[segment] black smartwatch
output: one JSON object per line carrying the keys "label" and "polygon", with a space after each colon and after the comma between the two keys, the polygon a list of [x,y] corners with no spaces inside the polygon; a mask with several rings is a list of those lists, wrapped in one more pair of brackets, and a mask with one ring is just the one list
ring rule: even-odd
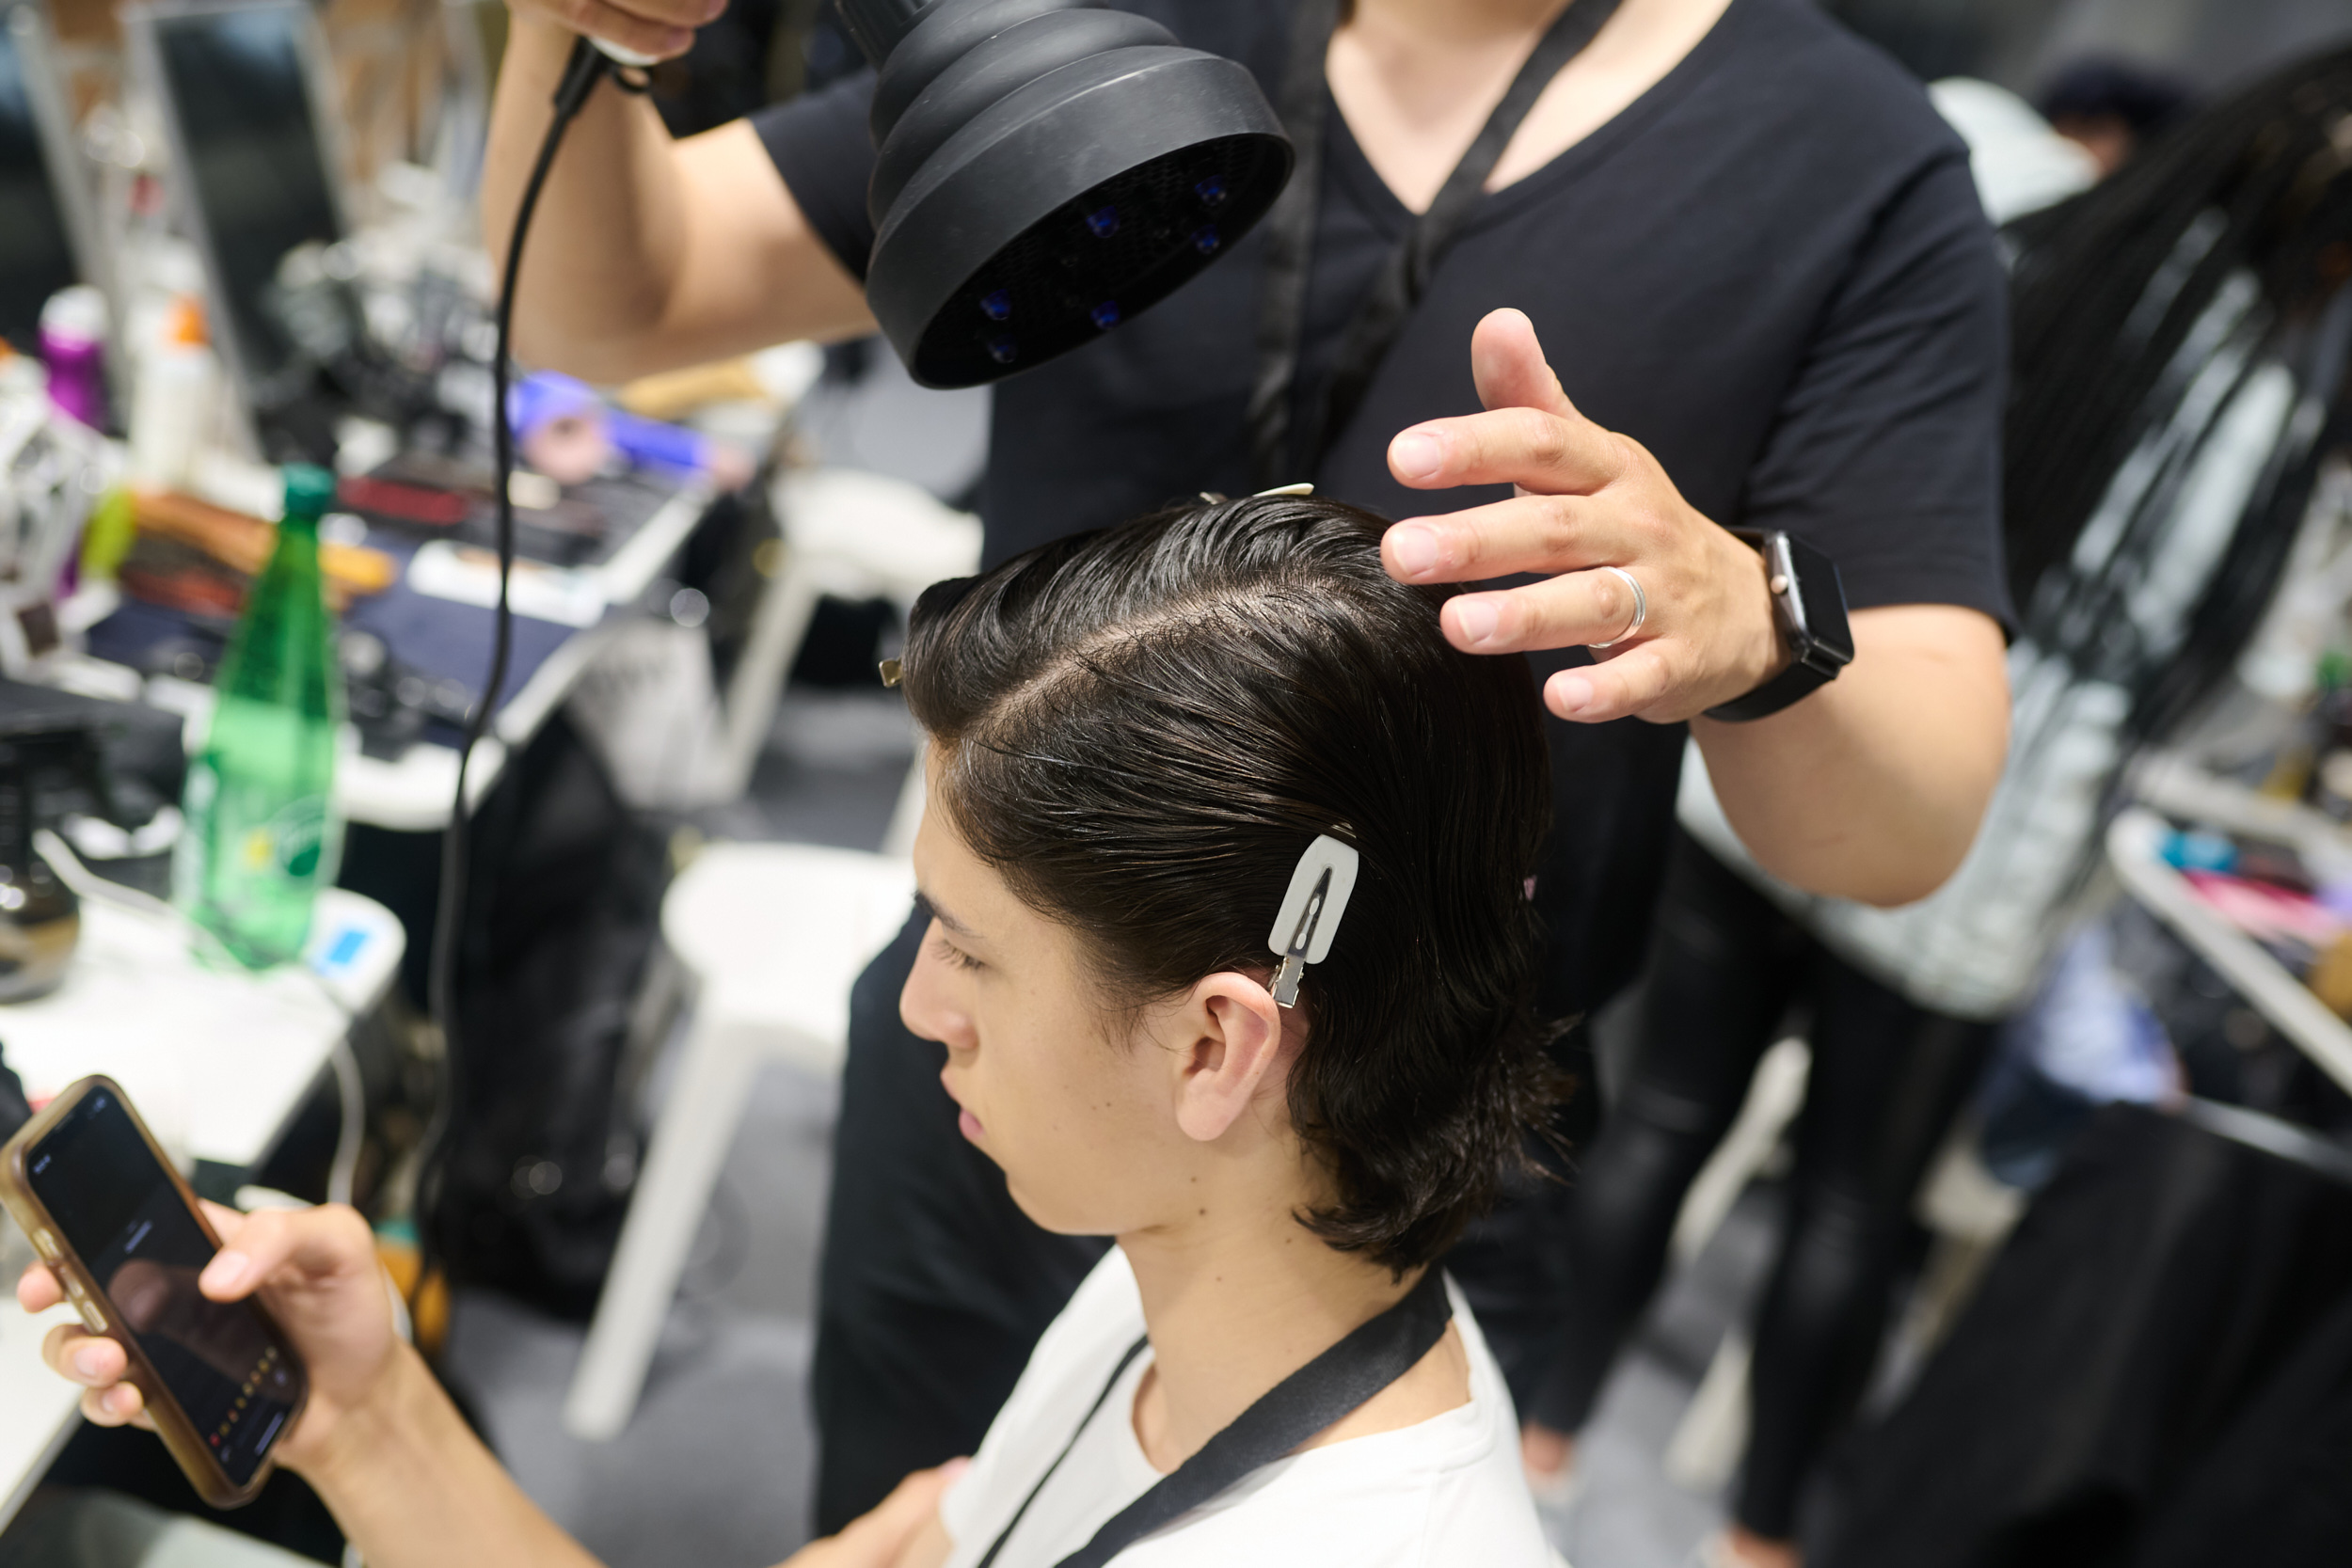
{"label": "black smartwatch", "polygon": [[1724,721],[1749,721],[1780,712],[1835,678],[1854,654],[1842,586],[1836,563],[1820,551],[1784,531],[1737,529],[1728,531],[1762,553],[1765,561],[1775,625],[1794,661],[1748,694],[1707,710],[1706,717]]}

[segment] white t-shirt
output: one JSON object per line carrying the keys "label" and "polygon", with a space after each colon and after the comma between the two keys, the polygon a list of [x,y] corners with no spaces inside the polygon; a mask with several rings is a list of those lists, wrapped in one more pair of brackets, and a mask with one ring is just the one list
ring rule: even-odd
{"label": "white t-shirt", "polygon": [[[1448,1290],[1470,1365],[1470,1402],[1416,1425],[1309,1449],[1267,1465],[1216,1498],[1130,1546],[1114,1560],[1122,1568],[1424,1568],[1466,1563],[1484,1568],[1556,1568],[1558,1560],[1546,1543],[1519,1464],[1518,1422],[1506,1386],[1461,1295],[1449,1279]],[[1119,1359],[1145,1330],[1137,1287],[1123,1253],[1114,1246],[1047,1330],[968,1470],[942,1499],[941,1518],[954,1544],[947,1568],[975,1568],[1098,1398]],[[1152,1356],[1147,1347],[1130,1365],[1001,1551],[993,1568],[1049,1568],[1087,1544],[1101,1526],[1162,1479],[1142,1451],[1133,1422],[1135,1397]]]}

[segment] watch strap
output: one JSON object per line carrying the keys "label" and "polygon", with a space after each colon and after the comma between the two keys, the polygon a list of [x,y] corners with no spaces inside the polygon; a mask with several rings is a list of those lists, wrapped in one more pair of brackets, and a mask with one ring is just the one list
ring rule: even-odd
{"label": "watch strap", "polygon": [[[1775,627],[1794,657],[1789,665],[1747,693],[1707,710],[1707,717],[1722,721],[1743,722],[1764,718],[1787,708],[1830,682],[1853,657],[1842,589],[1834,562],[1793,536],[1778,531],[1737,528],[1728,531],[1763,555],[1769,577]],[[1812,617],[1829,611],[1817,632]]]}
{"label": "watch strap", "polygon": [[1801,661],[1793,661],[1784,670],[1742,696],[1706,710],[1706,717],[1721,721],[1744,722],[1761,719],[1783,710],[1827,684],[1834,675]]}

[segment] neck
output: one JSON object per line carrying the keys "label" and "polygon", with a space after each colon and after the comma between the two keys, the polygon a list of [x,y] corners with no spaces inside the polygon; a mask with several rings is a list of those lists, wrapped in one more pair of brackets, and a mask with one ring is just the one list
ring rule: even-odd
{"label": "neck", "polygon": [[1497,36],[1519,37],[1542,29],[1564,8],[1568,0],[1355,0],[1347,24],[1368,26],[1381,31],[1432,36],[1456,45]]}
{"label": "neck", "polygon": [[1414,1283],[1356,1255],[1337,1252],[1297,1222],[1288,1203],[1250,1212],[1207,1212],[1185,1226],[1124,1235],[1119,1239],[1136,1277],[1153,1355],[1152,1370],[1135,1412],[1136,1428],[1147,1456],[1162,1471],[1171,1470],[1276,1385],[1398,1300]]}
{"label": "neck", "polygon": [[[1422,212],[1438,190],[1566,0],[1358,0],[1349,19],[1333,39],[1326,68],[1334,98],[1364,156],[1406,207]],[[1669,72],[1712,26],[1731,0],[1622,0],[1586,47],[1562,68],[1537,99],[1492,173],[1486,188],[1499,189],[1536,170],[1612,119]]]}

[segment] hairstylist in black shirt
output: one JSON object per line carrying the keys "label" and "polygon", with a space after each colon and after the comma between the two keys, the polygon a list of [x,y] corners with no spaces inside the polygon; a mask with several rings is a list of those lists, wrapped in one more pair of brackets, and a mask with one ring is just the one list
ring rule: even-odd
{"label": "hairstylist in black shirt", "polygon": [[[1628,0],[1538,87],[1369,372],[1345,388],[1356,325],[1395,256],[1565,8],[1562,0],[1354,0],[1318,34],[1305,0],[1127,0],[1192,44],[1244,61],[1287,117],[1321,117],[1290,245],[1273,219],[1181,292],[1101,341],[997,388],[983,510],[989,561],[1205,489],[1238,493],[1288,478],[1398,516],[1386,559],[1407,580],[1537,579],[1454,603],[1446,626],[1465,649],[1531,653],[1546,674],[1558,793],[1553,851],[1534,893],[1555,937],[1544,1006],[1565,1014],[1601,1003],[1629,974],[1660,873],[1686,719],[1732,819],[1766,866],[1798,885],[1885,904],[1921,896],[1959,863],[2000,766],[2006,724],[1995,516],[2003,340],[2002,282],[1962,148],[1908,78],[1800,0]],[[801,336],[841,337],[871,328],[856,281],[873,234],[865,212],[866,77],[675,144],[641,98],[597,94],[548,183],[521,292],[517,342],[532,360],[608,381]],[[823,1278],[818,1394],[825,1434],[822,1516],[847,1518],[910,1466],[965,1450],[1097,1246],[1037,1232],[1009,1203],[998,1173],[958,1137],[936,1056],[898,1027],[895,1000],[919,927],[912,926],[858,989]],[[517,0],[484,187],[488,233],[502,236],[574,25],[650,54],[676,54],[723,0]],[[1828,688],[1753,723],[1698,717],[1763,685],[1786,664],[1763,559],[1728,527],[1788,531],[1836,561],[1851,611],[1856,661]],[[1480,1293],[1469,1259],[1457,1266],[1499,1347],[1547,1326],[1540,1269]],[[1287,311],[1296,350],[1252,408]]]}

